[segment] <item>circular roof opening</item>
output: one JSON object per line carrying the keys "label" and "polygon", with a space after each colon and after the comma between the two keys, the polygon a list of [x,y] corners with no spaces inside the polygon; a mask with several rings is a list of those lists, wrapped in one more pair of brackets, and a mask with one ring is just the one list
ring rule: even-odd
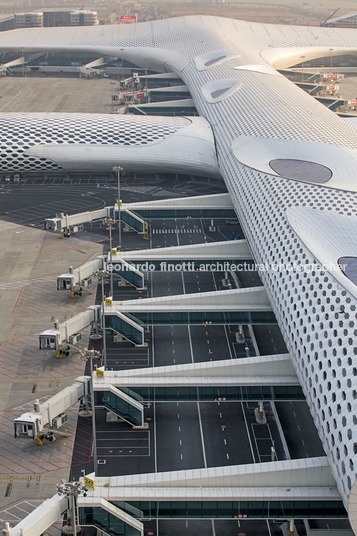
{"label": "circular roof opening", "polygon": [[346,277],[356,285],[357,285],[357,257],[342,257],[338,259],[338,261],[339,267]]}
{"label": "circular roof opening", "polygon": [[270,161],[269,164],[270,168],[276,173],[285,178],[297,180],[312,183],[318,183],[322,184],[328,182],[332,176],[332,171],[324,165],[308,161],[292,159],[276,159]]}

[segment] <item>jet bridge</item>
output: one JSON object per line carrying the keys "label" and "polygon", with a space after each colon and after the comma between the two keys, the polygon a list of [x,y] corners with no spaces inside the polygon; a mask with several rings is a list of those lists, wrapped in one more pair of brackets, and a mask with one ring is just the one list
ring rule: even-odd
{"label": "jet bridge", "polygon": [[157,87],[162,87],[162,86],[166,87],[169,85],[175,84],[178,85],[183,84],[182,79],[175,73],[169,72],[167,73],[162,73],[146,75],[147,74],[139,74],[138,78],[142,86],[148,85],[148,88]]}
{"label": "jet bridge", "polygon": [[[276,320],[264,288],[260,287],[249,288],[171,296],[114,302],[110,298],[106,298],[104,307],[105,323],[106,329],[110,329],[117,334],[138,347],[145,347],[144,330],[144,325],[186,325],[213,324],[217,325],[236,324],[275,324]],[[62,343],[69,342],[73,344],[80,339],[80,331],[100,318],[100,306],[93,306],[62,324],[56,324],[55,329],[48,330],[40,334],[39,339],[40,349],[48,348],[57,349]]]}
{"label": "jet bridge", "polygon": [[188,116],[186,115],[193,116],[198,115],[193,99],[179,99],[175,100],[143,103],[128,106],[127,111],[129,114],[138,115],[157,115],[164,116],[162,115]]}
{"label": "jet bridge", "polygon": [[14,527],[10,527],[8,523],[5,523],[5,529],[3,529],[3,536],[40,536],[68,510],[69,506],[69,501],[72,501],[72,497],[57,494],[46,500],[38,507],[28,515]]}
{"label": "jet bridge", "polygon": [[23,56],[21,57],[0,65],[0,75],[5,76],[7,75],[5,74],[12,74],[12,70],[11,67],[25,65],[27,62]]}
{"label": "jet bridge", "polygon": [[106,326],[137,346],[144,346],[144,325],[188,325],[211,324],[219,325],[232,324],[275,324],[276,320],[264,288],[260,287],[227,290],[150,298],[139,300],[129,300],[113,302],[110,298],[106,299],[104,308],[105,322]]}
{"label": "jet bridge", "polygon": [[[146,235],[148,227],[145,219],[166,218],[210,218],[221,219],[236,218],[236,214],[233,208],[232,202],[229,193],[218,194],[180,198],[176,198],[142,202],[136,203],[120,203],[120,220],[124,225],[124,230],[132,229],[141,234]],[[114,206],[109,206],[101,209],[70,215],[61,213],[54,218],[49,218],[45,219],[45,230],[57,232],[63,232],[66,237],[80,230],[83,224],[97,221],[108,218],[112,218],[117,222],[119,219],[119,206],[117,202]]]}
{"label": "jet bridge", "polygon": [[106,259],[102,256],[94,259],[86,263],[79,267],[74,269],[70,265],[68,273],[62,274],[57,277],[57,290],[69,290],[73,291],[81,287],[85,287],[91,284],[91,276],[98,270],[104,268],[104,259]]}
{"label": "jet bridge", "polygon": [[[91,284],[92,280],[91,278],[96,271],[108,267],[108,256],[100,256],[90,261],[75,269],[71,267],[69,268],[69,272],[62,274],[57,277],[57,290],[68,290],[72,291],[72,298],[76,295],[81,295],[82,288],[84,288]],[[144,278],[144,274],[123,259],[120,262],[121,271],[116,271],[117,275],[127,283],[133,286],[139,290],[146,290]],[[117,253],[112,258],[116,257]],[[118,264],[119,260],[115,262]],[[118,250],[112,250],[116,252]]]}
{"label": "jet bridge", "polygon": [[125,393],[135,400],[141,403],[154,402],[206,402],[229,401],[233,402],[273,400],[278,401],[285,400],[306,400],[297,377],[289,354],[254,357],[165,366],[121,371],[111,371],[100,368],[93,376],[94,397],[97,405],[103,405],[112,411],[105,403],[117,393]]}
{"label": "jet bridge", "polygon": [[31,54],[29,57],[28,55],[25,59],[25,55],[0,65],[0,76],[5,76],[8,74],[12,75],[12,67],[17,67],[25,65],[34,60],[44,55],[42,54],[44,53],[38,53],[36,54]]}
{"label": "jet bridge", "polygon": [[341,106],[347,106],[348,102],[348,101],[342,98],[334,97],[331,98],[327,97],[323,97],[317,96],[314,98],[326,106],[331,110],[334,111]]}
{"label": "jet bridge", "polygon": [[93,385],[95,405],[104,407],[133,426],[144,427],[143,404],[150,402],[198,402],[237,401],[292,400],[304,400],[305,398],[288,353],[280,355],[263,356],[241,359],[233,359],[210,362],[148,368],[123,371],[109,371],[101,367],[93,375]]}
{"label": "jet bridge", "polygon": [[[108,534],[113,534],[113,527],[117,527],[125,512],[140,521],[159,519],[228,519],[237,521],[241,518],[260,519],[271,519],[338,518],[348,518],[326,457],[310,458],[184,470],[109,477],[99,477],[93,474],[86,475],[91,484],[86,497],[80,496],[77,501],[80,525],[94,526]],[[139,526],[137,531],[126,532],[124,527],[115,534],[127,534],[139,536],[140,532]]]}
{"label": "jet bridge", "polygon": [[253,263],[253,258],[246,240],[238,240],[236,241],[227,241],[160,248],[126,251],[117,251],[112,257],[108,266],[111,271],[138,289],[144,289],[144,274],[152,271],[169,272],[180,270],[185,271],[231,271]]}
{"label": "jet bridge", "polygon": [[289,519],[292,528],[294,519],[348,518],[326,457],[309,458],[175,471],[106,477],[100,477],[92,473],[80,478],[79,483],[75,483],[78,493],[71,495],[69,482],[68,494],[56,495],[46,501],[13,528],[5,524],[4,536],[39,536],[46,530],[67,510],[67,517],[72,521],[71,534],[74,530],[74,508],[78,508],[78,525],[94,527],[107,534],[144,536],[144,521],[155,519],[218,519],[237,520],[241,518],[258,519]]}
{"label": "jet bridge", "polygon": [[[81,230],[83,225],[86,223],[91,223],[113,217],[116,222],[119,218],[119,211],[117,203],[115,207],[111,206],[105,207],[101,209],[70,215],[62,213],[54,218],[47,218],[45,221],[45,230],[52,231],[59,231],[68,237],[72,234]],[[134,213],[130,209],[130,204],[127,206],[121,205],[121,222],[125,225],[141,234],[145,234],[147,229],[147,224],[143,221],[141,217]]]}
{"label": "jet bridge", "polygon": [[107,207],[100,209],[70,215],[63,213],[61,213],[54,218],[49,218],[45,219],[45,230],[57,232],[56,231],[65,232],[68,236],[72,233],[78,231],[83,224],[101,220],[107,218],[113,217],[114,211],[113,207]]}
{"label": "jet bridge", "polygon": [[[143,221],[149,219],[174,218],[207,218],[224,219],[237,218],[229,193],[200,196],[173,198],[150,201],[130,203],[122,203],[120,207],[121,213],[121,221],[144,235],[147,230],[147,224]],[[142,227],[138,229],[133,217],[142,221]],[[119,219],[115,214],[120,210],[116,204],[114,217],[116,221]]]}
{"label": "jet bridge", "polygon": [[208,242],[179,246],[172,246],[161,248],[148,249],[124,251],[117,251],[112,257],[113,270],[125,271],[121,264],[125,262],[131,267],[137,265],[142,267],[148,264],[162,271],[174,271],[176,264],[172,267],[171,263],[190,263],[190,267],[194,270],[202,270],[207,265],[209,270],[213,270],[212,263],[216,263],[218,268],[222,265],[222,270],[218,270],[224,272],[228,263],[249,262],[254,261],[247,240],[241,238],[241,240],[213,242]]}
{"label": "jet bridge", "polygon": [[104,58],[98,58],[98,59],[86,64],[78,68],[80,77],[89,78],[99,77],[104,76],[105,72],[105,70],[101,69],[97,69],[97,67],[105,66],[106,62]]}
{"label": "jet bridge", "polygon": [[171,101],[177,99],[187,98],[191,98],[190,91],[186,85],[178,85],[176,86],[171,86],[155,88],[151,88],[149,91],[149,97],[151,102],[161,102],[167,100]]}
{"label": "jet bridge", "polygon": [[25,413],[14,420],[14,438],[37,440],[38,444],[43,444],[44,439],[53,437],[54,432],[61,434],[58,430],[67,420],[67,410],[80,400],[85,398],[84,407],[85,409],[83,415],[88,416],[92,414],[88,411],[88,397],[90,394],[90,376],[83,376],[77,378],[73,384],[67,387],[52,397],[42,404],[36,401],[34,405],[34,411]]}
{"label": "jet bridge", "polygon": [[100,306],[91,306],[84,311],[78,314],[66,321],[62,323],[55,322],[54,329],[50,329],[43,332],[39,335],[39,349],[58,349],[64,343],[75,344],[81,339],[81,331],[93,324],[97,323],[100,319]]}
{"label": "jet bridge", "polygon": [[222,219],[237,218],[230,195],[227,192],[222,194],[217,194],[198,196],[163,199],[151,201],[122,204],[122,208],[127,208],[141,217],[145,219],[168,218],[209,218]]}

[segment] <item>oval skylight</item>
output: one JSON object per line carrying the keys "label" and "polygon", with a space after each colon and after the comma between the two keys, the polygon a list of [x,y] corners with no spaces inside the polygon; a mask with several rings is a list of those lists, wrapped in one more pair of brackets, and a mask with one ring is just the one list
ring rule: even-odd
{"label": "oval skylight", "polygon": [[219,50],[211,51],[195,57],[194,60],[196,67],[199,71],[205,70],[224,61],[229,58],[236,57],[240,57],[235,51],[222,49],[224,50]]}
{"label": "oval skylight", "polygon": [[342,257],[338,259],[338,261],[339,267],[346,277],[356,285],[357,285],[357,257]]}
{"label": "oval skylight", "polygon": [[273,171],[283,177],[306,182],[323,184],[329,181],[332,176],[332,171],[324,165],[313,162],[303,160],[291,159],[276,159],[270,161],[269,165]]}
{"label": "oval skylight", "polygon": [[231,79],[223,79],[215,80],[204,85],[201,89],[203,95],[207,102],[212,103],[218,102],[228,97],[238,89],[240,88],[242,84],[240,80],[236,78]]}

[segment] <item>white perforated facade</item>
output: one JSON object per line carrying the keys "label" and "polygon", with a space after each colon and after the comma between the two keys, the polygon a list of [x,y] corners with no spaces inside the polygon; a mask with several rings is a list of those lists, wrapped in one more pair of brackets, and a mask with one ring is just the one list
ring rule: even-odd
{"label": "white perforated facade", "polygon": [[[45,29],[35,33],[28,30],[0,35],[0,48],[41,50],[52,44],[61,49],[83,49],[120,56],[152,69],[177,71],[189,88],[198,111],[210,122],[215,138],[219,168],[225,180],[256,261],[270,265],[293,265],[292,269],[272,269],[260,273],[277,318],[346,507],[350,498],[349,513],[353,528],[357,532],[357,437],[356,296],[346,279],[325,266],[303,271],[304,265],[314,265],[322,258],[336,263],[334,243],[339,240],[338,255],[357,255],[355,224],[357,204],[357,130],[274,71],[272,67],[285,67],[299,63],[304,59],[357,52],[357,33],[353,30],[267,25],[206,17],[193,17],[151,22],[128,28],[115,26],[86,29],[67,29],[52,35]],[[332,172],[331,179],[323,184],[284,178],[267,167],[270,161],[294,158],[326,165]],[[321,239],[321,220],[318,213],[332,214],[327,245]],[[309,209],[310,228],[297,224],[299,208]],[[346,242],[345,254],[342,236]]]}
{"label": "white perforated facade", "polygon": [[209,123],[202,118],[161,117],[114,115],[46,113],[41,114],[11,113],[2,113],[0,117],[0,172],[13,171],[24,172],[62,170],[79,171],[88,170],[109,171],[119,162],[129,170],[133,167],[139,170],[139,163],[156,171],[180,171],[184,169],[192,169],[199,173],[207,173],[211,176],[218,175],[213,136]]}

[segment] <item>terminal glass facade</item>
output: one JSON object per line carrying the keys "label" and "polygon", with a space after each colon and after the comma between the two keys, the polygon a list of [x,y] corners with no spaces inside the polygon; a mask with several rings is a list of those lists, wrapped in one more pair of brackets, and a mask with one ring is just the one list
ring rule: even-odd
{"label": "terminal glass facade", "polygon": [[[129,504],[121,501],[114,502],[114,505],[132,515],[133,509],[137,509],[137,514],[142,520],[149,519],[171,519],[175,518],[188,519],[192,518],[221,519],[247,518],[252,519],[283,519],[292,518],[296,519],[341,518],[346,518],[347,514],[342,502],[337,500],[331,501],[307,500],[301,501],[295,500],[285,501],[159,501],[136,501]],[[90,508],[79,508],[79,519],[80,525],[93,525],[104,530],[108,534],[128,536],[136,536],[135,528],[127,527],[127,532],[123,532],[122,522],[100,508]]]}
{"label": "terminal glass facade", "polygon": [[125,523],[113,515],[101,508],[97,507],[91,508],[78,508],[79,522],[79,526],[94,526],[103,531],[110,536],[141,536],[141,533],[136,529]]}
{"label": "terminal glass facade", "polygon": [[225,386],[217,387],[213,386],[201,387],[191,386],[193,387],[148,387],[134,388],[135,391],[120,387],[121,390],[136,399],[144,402],[149,401],[153,402],[198,401],[212,402],[219,401],[249,401],[272,400],[304,400],[305,397],[300,385],[292,386],[282,385],[280,386]]}

